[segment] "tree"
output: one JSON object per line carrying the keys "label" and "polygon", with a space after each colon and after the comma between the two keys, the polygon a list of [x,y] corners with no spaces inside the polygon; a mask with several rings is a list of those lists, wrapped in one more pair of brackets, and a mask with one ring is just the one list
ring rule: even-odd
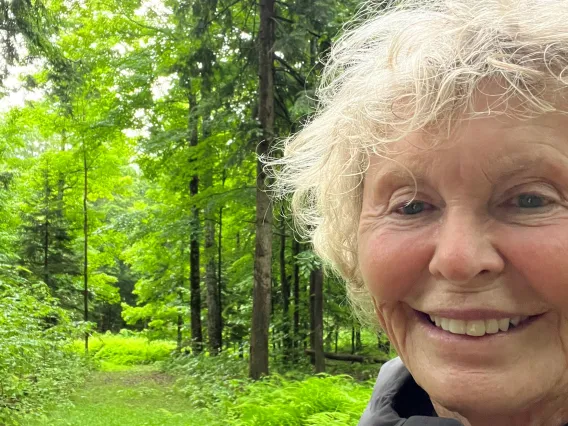
{"label": "tree", "polygon": [[[346,306],[344,285],[335,277],[323,273],[307,242],[297,242],[290,217],[273,220],[274,207],[287,213],[287,201],[273,207],[266,192],[266,177],[257,158],[270,152],[274,140],[297,130],[301,122],[314,111],[313,97],[322,61],[335,34],[358,0],[282,0],[263,0],[260,5],[240,0],[139,2],[138,0],[88,2],[77,8],[74,2],[51,1],[36,19],[57,18],[59,33],[54,26],[43,33],[42,43],[50,41],[46,53],[28,48],[31,54],[47,58],[44,68],[20,79],[23,87],[37,87],[44,95],[0,116],[0,155],[0,190],[6,178],[13,189],[15,215],[8,224],[0,223],[0,241],[14,257],[6,261],[17,265],[34,280],[47,281],[50,291],[78,322],[86,313],[99,331],[130,328],[177,341],[179,350],[212,355],[232,346],[244,358],[250,341],[250,377],[258,378],[269,373],[268,356],[282,361],[298,360],[309,346],[314,350],[317,371],[321,371],[322,339],[328,347],[348,348],[353,321]],[[354,347],[359,335],[364,344],[365,335],[354,330]],[[325,282],[325,307],[322,290]]]}
{"label": "tree", "polygon": [[323,291],[324,275],[321,266],[319,266],[310,273],[310,293],[311,327],[310,340],[312,348],[314,352],[314,363],[316,373],[320,373],[325,372],[324,343],[323,340]]}
{"label": "tree", "polygon": [[256,225],[256,236],[254,266],[253,310],[252,317],[251,334],[250,377],[256,379],[269,373],[268,356],[268,336],[271,306],[271,294],[272,230],[272,203],[266,191],[266,174],[260,159],[269,153],[274,136],[274,113],[273,60],[275,0],[260,0],[259,64],[259,119],[261,126],[263,139],[257,146],[256,153],[258,157],[257,166]]}

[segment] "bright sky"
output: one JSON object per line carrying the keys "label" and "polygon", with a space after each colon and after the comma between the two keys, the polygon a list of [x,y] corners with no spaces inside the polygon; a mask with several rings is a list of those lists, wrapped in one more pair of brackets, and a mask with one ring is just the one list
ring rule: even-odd
{"label": "bright sky", "polygon": [[8,75],[3,83],[8,95],[4,97],[0,98],[0,113],[6,112],[14,107],[23,107],[26,101],[35,101],[39,100],[44,96],[44,92],[39,89],[27,90],[24,86],[24,82],[20,79],[25,75],[30,75],[38,72],[41,66],[38,62],[33,64],[22,66],[8,66]]}

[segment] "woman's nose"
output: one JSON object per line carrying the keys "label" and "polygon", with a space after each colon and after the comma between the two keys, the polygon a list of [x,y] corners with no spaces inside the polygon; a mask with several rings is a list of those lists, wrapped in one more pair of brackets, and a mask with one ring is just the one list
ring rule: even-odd
{"label": "woman's nose", "polygon": [[504,260],[489,238],[487,228],[482,221],[473,214],[466,214],[458,212],[448,212],[441,222],[437,238],[435,251],[429,265],[430,273],[437,278],[458,284],[472,284],[475,278],[481,275],[495,276],[502,272],[505,265]]}

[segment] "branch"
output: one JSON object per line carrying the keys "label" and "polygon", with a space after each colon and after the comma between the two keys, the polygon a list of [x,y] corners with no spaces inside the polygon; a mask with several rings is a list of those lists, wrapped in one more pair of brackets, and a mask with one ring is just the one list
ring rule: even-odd
{"label": "branch", "polygon": [[273,55],[277,62],[279,62],[294,78],[301,86],[305,88],[306,82],[305,78],[300,75],[297,71],[282,58],[277,55]]}
{"label": "branch", "polygon": [[295,24],[295,22],[287,18],[285,18],[281,16],[276,15],[272,17],[274,18],[272,19],[278,20],[289,23],[294,24]]}
{"label": "branch", "polygon": [[214,15],[214,17],[205,24],[208,26],[213,22],[214,22],[229,9],[233,6],[242,1],[240,0],[235,0],[220,11]]}
{"label": "branch", "polygon": [[[360,355],[344,354],[332,353],[324,352],[324,357],[328,359],[343,361],[355,362],[364,363],[384,363],[388,361],[388,359],[372,357],[367,357]],[[310,349],[305,349],[304,352],[307,355],[314,356],[315,351]]]}

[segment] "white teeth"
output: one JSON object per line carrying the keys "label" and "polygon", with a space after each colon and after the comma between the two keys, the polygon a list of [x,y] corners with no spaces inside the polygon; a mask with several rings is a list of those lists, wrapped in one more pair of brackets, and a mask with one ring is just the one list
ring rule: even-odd
{"label": "white teeth", "polygon": [[510,319],[509,318],[506,318],[498,320],[499,325],[499,329],[502,331],[507,331],[509,327],[510,321]]}
{"label": "white teeth", "polygon": [[462,320],[449,319],[449,330],[451,333],[458,334],[465,334],[466,332],[466,322]]}
{"label": "white teeth", "polygon": [[485,332],[488,334],[495,334],[495,333],[499,332],[499,324],[498,320],[495,319],[485,320]]}
{"label": "white teeth", "polygon": [[462,320],[445,318],[434,315],[429,315],[430,319],[437,327],[454,334],[459,334],[479,337],[488,334],[494,334],[500,331],[507,332],[510,326],[516,327],[528,318],[528,316],[517,316],[510,318],[466,321]]}
{"label": "white teeth", "polygon": [[485,335],[486,331],[485,322],[484,320],[476,320],[472,321],[468,321],[467,324],[467,334],[471,336],[481,336]]}

